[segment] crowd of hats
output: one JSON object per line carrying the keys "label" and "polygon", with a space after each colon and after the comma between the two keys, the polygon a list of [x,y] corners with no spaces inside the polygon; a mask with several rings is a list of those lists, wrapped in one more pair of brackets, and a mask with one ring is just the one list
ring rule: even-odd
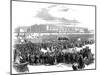
{"label": "crowd of hats", "polygon": [[[63,52],[63,48],[64,49],[67,51],[67,49],[77,47],[81,47],[87,44],[91,44],[92,43],[88,41],[80,42],[82,43],[77,43],[66,41],[58,41],[60,42],[44,43],[34,43],[30,42],[22,44],[16,44],[14,48],[15,48],[14,51],[14,63],[16,59],[17,54],[20,57],[22,58],[19,60],[20,64],[23,63],[28,62],[29,65],[55,65],[60,63],[71,64],[77,63],[80,69],[84,68],[86,64],[87,65],[88,65],[94,62],[94,56],[89,47],[82,48],[80,51],[76,51],[71,53],[71,52]],[[48,47],[51,51],[52,52],[45,52],[47,53],[41,52],[41,48],[45,49],[45,51]],[[55,50],[52,50],[53,49]]]}

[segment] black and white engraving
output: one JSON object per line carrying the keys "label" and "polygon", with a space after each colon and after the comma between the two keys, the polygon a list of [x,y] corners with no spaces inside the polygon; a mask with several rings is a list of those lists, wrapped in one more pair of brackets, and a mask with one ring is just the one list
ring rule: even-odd
{"label": "black and white engraving", "polygon": [[50,3],[36,2],[12,1],[12,60],[12,72],[13,74],[28,73],[47,72],[58,71],[73,71],[89,69],[95,69],[95,6],[76,5],[72,4]]}

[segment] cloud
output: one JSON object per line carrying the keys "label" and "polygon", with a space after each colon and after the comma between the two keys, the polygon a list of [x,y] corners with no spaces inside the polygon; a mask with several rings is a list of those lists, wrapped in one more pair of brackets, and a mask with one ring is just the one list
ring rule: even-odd
{"label": "cloud", "polygon": [[65,12],[69,10],[68,8],[64,8],[66,9],[61,9],[61,11],[65,11]]}
{"label": "cloud", "polygon": [[44,20],[50,21],[55,20],[58,18],[54,17],[47,12],[50,10],[43,8],[42,7],[41,11],[38,12],[36,16],[36,17],[40,18]]}
{"label": "cloud", "polygon": [[59,20],[61,23],[68,24],[79,23],[77,20],[71,20],[63,18],[59,18]]}
{"label": "cloud", "polygon": [[[57,7],[59,5],[50,5],[52,6],[48,6],[48,9]],[[70,9],[68,8],[61,8],[60,11],[68,11]]]}
{"label": "cloud", "polygon": [[48,6],[48,8],[53,8],[59,6],[57,5],[50,5],[52,6]]}
{"label": "cloud", "polygon": [[[57,22],[61,23],[66,24],[79,23],[77,20],[70,20],[63,17],[61,18],[55,17],[53,16],[49,13],[50,9],[44,8],[43,8],[36,14],[36,17],[46,21],[53,22]],[[70,9],[64,9],[66,8],[60,10],[62,11],[66,11],[66,12]],[[49,8],[52,8],[57,6],[55,5],[51,5],[53,6],[49,6]]]}

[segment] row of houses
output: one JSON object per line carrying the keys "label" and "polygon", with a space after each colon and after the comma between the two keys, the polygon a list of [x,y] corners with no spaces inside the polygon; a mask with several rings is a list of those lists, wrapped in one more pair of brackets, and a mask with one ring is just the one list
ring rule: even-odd
{"label": "row of houses", "polygon": [[43,24],[41,25],[35,25],[24,27],[26,26],[22,27],[19,27],[15,29],[15,32],[18,33],[22,32],[33,33],[87,33],[90,31],[86,28],[78,27],[71,25],[51,25],[53,24],[49,25],[51,24],[45,24],[47,25]]}
{"label": "row of houses", "polygon": [[34,25],[25,27],[25,26],[23,27],[19,27],[15,29],[15,32],[16,38],[20,40],[21,41],[22,40],[23,41],[25,39],[32,40],[30,41],[36,42],[37,41],[42,42],[43,39],[55,39],[62,36],[62,37],[67,35],[74,34],[86,34],[90,33],[88,29],[86,28],[77,27],[73,26],[69,25],[71,26],[65,25],[52,25],[48,24],[50,25]]}

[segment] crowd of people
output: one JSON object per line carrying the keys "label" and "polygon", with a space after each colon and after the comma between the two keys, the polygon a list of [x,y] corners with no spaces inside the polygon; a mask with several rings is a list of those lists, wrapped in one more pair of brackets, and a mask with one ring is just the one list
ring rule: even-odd
{"label": "crowd of people", "polygon": [[[24,63],[27,63],[25,64],[24,65],[28,66],[26,65],[55,65],[61,63],[72,64],[73,71],[74,70],[82,69],[86,66],[84,65],[88,65],[92,63],[93,63],[94,58],[90,48],[88,47],[83,48],[79,51],[73,50],[75,51],[69,52],[66,50],[70,49],[68,48],[81,47],[87,44],[91,44],[94,42],[92,41],[83,41],[79,42],[71,40],[71,41],[67,39],[66,41],[61,41],[61,40],[54,42],[56,41],[51,42],[47,43],[49,42],[43,43],[34,43],[30,42],[22,44],[16,44],[14,48],[15,48],[14,51],[14,64],[16,64],[17,62],[18,66],[22,64],[23,67],[23,62]],[[45,52],[44,52],[40,49],[48,50]],[[64,49],[65,51],[63,51]]]}

